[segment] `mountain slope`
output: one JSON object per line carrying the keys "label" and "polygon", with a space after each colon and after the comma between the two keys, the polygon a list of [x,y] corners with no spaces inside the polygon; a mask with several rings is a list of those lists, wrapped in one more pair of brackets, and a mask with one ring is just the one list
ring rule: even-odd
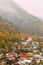
{"label": "mountain slope", "polygon": [[13,42],[18,41],[19,37],[17,37],[17,33],[19,36],[19,33],[17,29],[16,30],[16,26],[12,26],[14,25],[12,24],[8,21],[4,19],[1,17],[0,18],[0,44],[4,42],[2,41],[6,41],[6,43],[10,43],[8,42],[15,43]]}
{"label": "mountain slope", "polygon": [[[38,18],[31,15],[26,12],[21,8],[15,2],[13,2],[13,0],[8,0],[6,1],[6,0],[3,0],[1,3],[3,3],[3,6],[1,6],[2,4],[0,4],[1,7],[0,7],[0,15],[13,23],[18,27],[18,29],[20,29],[20,31],[23,31],[29,34],[39,34],[39,35],[43,35],[43,21],[42,21],[39,19]],[[3,8],[4,7],[4,8]]]}
{"label": "mountain slope", "polygon": [[20,42],[22,41],[22,38],[24,38],[24,40],[28,38],[28,35],[23,33],[20,33],[17,26],[14,25],[10,22],[5,19],[4,20],[1,16],[0,18],[0,47],[4,47],[9,46],[7,47],[11,46],[9,47],[14,46],[15,46],[15,42],[19,43]]}

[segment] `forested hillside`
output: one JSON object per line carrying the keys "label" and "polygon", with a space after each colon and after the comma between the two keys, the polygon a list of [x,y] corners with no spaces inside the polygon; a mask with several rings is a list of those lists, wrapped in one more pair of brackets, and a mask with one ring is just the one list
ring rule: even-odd
{"label": "forested hillside", "polygon": [[[6,0],[4,0],[0,2],[3,3],[3,7],[1,3],[0,6],[2,6],[0,9],[0,16],[1,16],[9,21],[11,21],[9,22],[14,24],[12,25],[17,25],[15,27],[20,31],[28,33],[30,36],[30,34],[35,35],[33,34],[43,35],[43,21],[38,18],[34,16],[29,13],[28,13],[21,8],[21,7],[16,4],[18,3],[16,3],[11,0],[7,0],[7,3]],[[6,9],[3,8],[4,6],[5,8]],[[9,10],[9,8],[10,8],[10,9]]]}

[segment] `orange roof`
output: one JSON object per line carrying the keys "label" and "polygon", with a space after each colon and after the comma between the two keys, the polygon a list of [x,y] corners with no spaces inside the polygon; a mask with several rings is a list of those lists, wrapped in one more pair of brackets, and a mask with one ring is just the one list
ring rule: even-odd
{"label": "orange roof", "polygon": [[28,58],[28,54],[22,54],[21,57],[26,58]]}

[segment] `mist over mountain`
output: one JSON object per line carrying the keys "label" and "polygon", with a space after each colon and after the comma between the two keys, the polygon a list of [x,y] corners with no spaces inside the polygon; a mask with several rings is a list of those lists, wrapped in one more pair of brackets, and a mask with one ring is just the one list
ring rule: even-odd
{"label": "mist over mountain", "polygon": [[14,2],[12,1],[14,0],[2,0],[4,1],[0,0],[0,16],[1,16],[14,24],[19,28],[17,29],[21,29],[19,30],[27,33],[30,34],[36,34],[43,35],[43,21],[32,15],[27,13],[28,12],[26,12]]}

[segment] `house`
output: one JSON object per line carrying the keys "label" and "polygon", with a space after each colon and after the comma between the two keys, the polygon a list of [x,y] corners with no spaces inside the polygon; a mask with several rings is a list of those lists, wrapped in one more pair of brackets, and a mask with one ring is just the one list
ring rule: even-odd
{"label": "house", "polygon": [[26,53],[30,56],[34,55],[32,53],[32,52]]}
{"label": "house", "polygon": [[27,43],[32,41],[32,38],[28,38],[26,41]]}
{"label": "house", "polygon": [[36,58],[39,58],[40,56],[41,55],[37,53],[33,56]]}
{"label": "house", "polygon": [[24,59],[26,60],[22,60],[16,63],[19,63],[20,65],[28,63],[31,63],[31,60],[30,60]]}

